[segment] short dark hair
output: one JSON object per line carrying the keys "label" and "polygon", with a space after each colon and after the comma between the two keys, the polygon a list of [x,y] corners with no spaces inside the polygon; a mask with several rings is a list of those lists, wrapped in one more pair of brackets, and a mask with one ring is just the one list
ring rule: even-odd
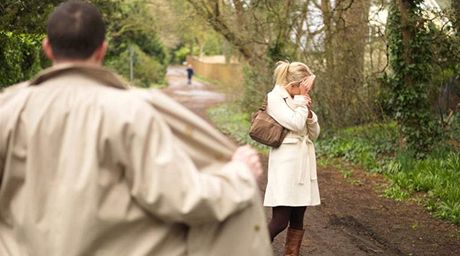
{"label": "short dark hair", "polygon": [[106,28],[101,14],[93,5],[80,1],[71,0],[59,5],[49,17],[47,27],[47,34],[55,59],[83,60],[88,58],[101,46],[105,39]]}

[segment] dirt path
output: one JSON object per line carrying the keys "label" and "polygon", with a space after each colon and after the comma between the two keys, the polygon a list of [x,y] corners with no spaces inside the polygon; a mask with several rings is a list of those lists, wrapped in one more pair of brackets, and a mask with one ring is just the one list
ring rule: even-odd
{"label": "dirt path", "polygon": [[225,95],[221,93],[214,92],[210,90],[207,85],[193,78],[191,86],[187,84],[186,72],[185,68],[181,67],[169,67],[167,71],[167,75],[168,87],[164,89],[166,93],[192,110],[203,118],[207,119],[206,112],[208,108],[221,102],[225,101]]}
{"label": "dirt path", "polygon": [[[451,255],[460,255],[460,228],[434,218],[423,208],[412,202],[397,202],[381,197],[378,191],[386,182],[380,175],[370,174],[354,167],[351,176],[344,178],[340,171],[333,167],[320,167],[318,171],[322,204],[321,206],[308,208],[305,218],[306,231],[300,255],[336,256],[361,255],[434,255],[438,256]],[[211,91],[210,87],[195,80],[191,86],[186,85],[185,69],[178,67],[168,68],[168,79],[170,86],[164,91],[200,115],[206,118],[206,109],[220,102],[225,101],[225,95]],[[283,247],[285,236],[285,231],[275,239],[273,246],[276,255],[283,255]],[[262,156],[263,164],[267,164],[267,157]],[[270,209],[266,209],[268,219],[271,217]],[[265,188],[266,176],[261,187]]]}

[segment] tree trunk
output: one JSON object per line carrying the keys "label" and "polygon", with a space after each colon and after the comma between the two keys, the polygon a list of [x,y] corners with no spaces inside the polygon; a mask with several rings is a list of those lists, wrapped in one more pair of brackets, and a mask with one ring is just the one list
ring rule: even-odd
{"label": "tree trunk", "polygon": [[[411,58],[410,46],[409,45],[413,37],[411,29],[414,25],[411,22],[409,15],[410,0],[396,0],[397,5],[400,15],[400,22],[402,29],[401,33],[402,35],[402,57],[404,61],[407,66],[413,64],[413,60]],[[412,79],[408,73],[404,78],[405,84],[408,87],[412,87],[413,83]]]}
{"label": "tree trunk", "polygon": [[228,42],[232,43],[235,47],[241,54],[243,56],[251,63],[255,63],[257,62],[254,49],[249,45],[245,41],[241,35],[237,31],[233,30],[229,23],[223,18],[220,12],[220,1],[202,0],[187,0],[195,9],[202,17],[206,18],[208,22],[214,30],[220,33]]}
{"label": "tree trunk", "polygon": [[460,1],[456,0],[452,0],[451,2],[451,6],[454,13],[454,20],[453,22],[456,30],[457,36],[459,36],[460,38]]}
{"label": "tree trunk", "polygon": [[332,23],[332,15],[331,11],[330,0],[322,0],[321,3],[321,8],[323,15],[323,20],[325,28],[325,45],[326,63],[326,67],[327,73],[332,74],[336,73],[334,71],[335,64],[334,66],[333,49],[334,49],[333,44],[333,35],[334,33]]}
{"label": "tree trunk", "polygon": [[366,121],[362,119],[369,116],[363,114],[363,103],[360,99],[360,92],[365,81],[364,71],[364,58],[369,36],[369,31],[368,18],[371,0],[335,0],[336,5],[331,13],[331,0],[321,1],[321,8],[323,13],[325,28],[325,53],[327,76],[330,84],[328,102],[331,109],[330,114],[333,122],[339,126],[346,126]]}

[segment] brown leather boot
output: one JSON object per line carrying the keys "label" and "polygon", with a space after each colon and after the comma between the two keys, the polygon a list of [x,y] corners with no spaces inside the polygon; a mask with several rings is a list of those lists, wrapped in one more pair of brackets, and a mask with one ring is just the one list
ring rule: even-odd
{"label": "brown leather boot", "polygon": [[284,256],[299,256],[300,248],[305,230],[303,229],[298,229],[288,228],[288,230],[286,238],[285,251]]}

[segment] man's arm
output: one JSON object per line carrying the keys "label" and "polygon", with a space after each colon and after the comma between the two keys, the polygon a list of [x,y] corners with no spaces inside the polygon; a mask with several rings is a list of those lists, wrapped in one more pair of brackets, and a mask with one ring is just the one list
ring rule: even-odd
{"label": "man's arm", "polygon": [[12,95],[29,86],[29,82],[27,81],[21,83],[9,86],[9,87],[0,90],[0,186],[2,180],[6,155],[6,149],[8,141],[8,138],[10,130],[7,126],[8,122],[7,123],[7,118],[15,115],[16,113],[13,111],[17,111],[22,108],[15,104],[8,104],[12,100]]}
{"label": "man's arm", "polygon": [[7,126],[6,128],[7,123],[5,119],[10,113],[8,113],[8,110],[5,110],[5,94],[0,91],[0,185],[1,187],[3,176],[6,150],[7,136]]}
{"label": "man's arm", "polygon": [[126,172],[132,195],[143,207],[157,217],[165,221],[182,222],[191,225],[222,221],[234,213],[248,206],[257,190],[256,182],[247,165],[241,161],[234,160],[220,166],[220,172],[202,172],[198,170],[188,155],[183,151],[168,127],[159,114],[153,110],[136,113],[133,119],[136,123],[129,127],[131,131],[126,139],[127,150],[125,151],[127,155]]}
{"label": "man's arm", "polygon": [[3,178],[4,166],[4,160],[2,156],[0,156],[0,188],[2,183]]}

